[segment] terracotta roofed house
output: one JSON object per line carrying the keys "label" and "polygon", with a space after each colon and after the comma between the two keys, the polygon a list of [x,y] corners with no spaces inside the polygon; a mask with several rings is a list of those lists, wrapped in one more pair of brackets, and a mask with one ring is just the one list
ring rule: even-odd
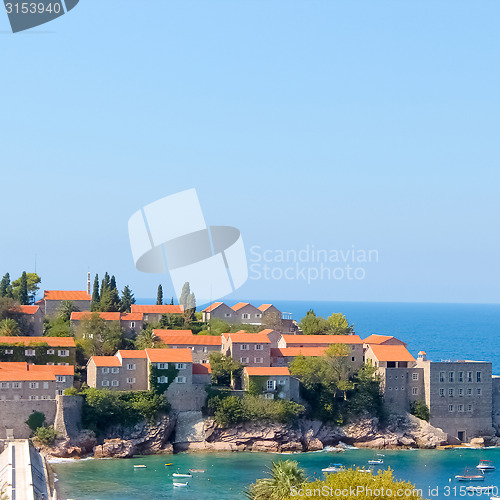
{"label": "terracotta roofed house", "polygon": [[152,323],[156,323],[160,321],[162,315],[167,314],[175,314],[180,315],[184,313],[184,307],[181,305],[141,305],[133,304],[131,307],[131,313],[142,313],[144,322]]}
{"label": "terracotta roofed house", "polygon": [[83,312],[74,312],[71,314],[70,323],[72,328],[77,328],[81,321],[85,319],[91,319],[93,315],[97,315],[102,319],[106,321],[113,321],[118,323],[123,330],[126,337],[134,337],[143,329],[143,313],[131,313],[109,312],[95,312],[85,311]]}
{"label": "terracotta roofed house", "polygon": [[163,343],[174,349],[187,348],[191,350],[192,354],[193,363],[208,363],[211,352],[221,352],[222,341],[220,336],[198,335],[193,335],[190,330],[172,330],[156,329],[152,331]]}
{"label": "terracotta roofed house", "polygon": [[202,320],[205,322],[209,322],[210,320],[215,318],[223,320],[229,323],[234,323],[235,321],[236,315],[235,311],[228,306],[222,302],[214,302],[214,303],[202,310]]}
{"label": "terracotta roofed house", "polygon": [[91,305],[91,295],[84,291],[72,291],[50,290],[45,290],[43,299],[37,302],[37,305],[41,305],[43,309],[44,315],[50,317],[55,316],[59,312],[63,301],[71,301],[79,311],[90,311]]}
{"label": "terracotta roofed house", "polygon": [[262,325],[262,317],[263,313],[259,309],[252,305],[244,302],[240,302],[231,307],[235,314],[235,319],[234,323],[250,324],[257,325]]}
{"label": "terracotta roofed house", "polygon": [[43,333],[43,319],[44,315],[43,311],[40,306],[36,305],[19,305],[19,311],[24,320],[25,325],[22,332],[28,335],[41,336]]}
{"label": "terracotta roofed house", "polygon": [[363,341],[366,349],[369,344],[386,345],[402,345],[406,347],[407,345],[406,343],[400,340],[393,336],[380,335],[376,334],[372,334]]}
{"label": "terracotta roofed house", "polygon": [[0,339],[0,361],[5,362],[26,362],[41,365],[74,365],[76,361],[76,345],[73,337],[47,337],[43,336],[39,337],[25,336],[2,336]]}
{"label": "terracotta roofed house", "polygon": [[262,333],[239,333],[226,333],[222,334],[222,345],[221,349],[223,354],[229,356],[247,366],[253,366],[270,367],[270,354],[271,342],[266,334]]}
{"label": "terracotta roofed house", "polygon": [[297,401],[299,400],[299,381],[290,375],[288,367],[245,367],[243,370],[243,387],[245,391],[255,387],[265,399],[283,399]]}
{"label": "terracotta roofed house", "polygon": [[328,348],[326,345],[321,347],[299,347],[277,348],[271,348],[271,366],[288,366],[293,360],[297,356],[301,355],[307,357],[319,357],[323,356]]}

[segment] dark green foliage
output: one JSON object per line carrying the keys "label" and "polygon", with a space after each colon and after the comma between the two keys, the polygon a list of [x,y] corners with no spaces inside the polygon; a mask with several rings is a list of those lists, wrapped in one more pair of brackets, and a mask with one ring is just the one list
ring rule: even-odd
{"label": "dark green foliage", "polygon": [[58,318],[65,322],[66,322],[70,321],[71,315],[74,312],[78,312],[79,310],[72,301],[65,300],[61,302],[58,313]]}
{"label": "dark green foliage", "polygon": [[44,333],[46,336],[57,337],[65,337],[74,336],[70,325],[70,321],[65,319],[61,317],[57,317],[53,319],[45,318],[44,321]]}
{"label": "dark green foliage", "polygon": [[156,305],[163,305],[163,293],[162,286],[160,283],[158,286],[157,292],[157,296]]}
{"label": "dark green foliage", "polygon": [[57,437],[57,433],[53,426],[46,426],[44,425],[37,428],[33,435],[34,439],[40,443],[44,445],[52,445]]}
{"label": "dark green foliage", "polygon": [[29,273],[23,272],[22,276],[16,280],[12,282],[12,293],[14,297],[22,304],[33,304],[35,301],[36,294],[39,289],[39,285],[42,279],[35,273]]}
{"label": "dark green foliage", "polygon": [[125,427],[132,426],[143,420],[154,421],[160,413],[169,411],[169,405],[165,397],[150,391],[133,391],[123,392],[86,388],[80,393],[84,398],[82,421],[84,427],[99,432],[104,432],[108,428],[115,425],[121,425]]}
{"label": "dark green foliage", "polygon": [[118,322],[108,322],[101,318],[97,312],[93,312],[91,317],[82,319],[76,329],[76,336],[80,339],[79,342],[82,346],[87,357],[98,355],[112,355],[119,349],[123,342],[123,336],[121,328]]}
{"label": "dark green foliage", "polygon": [[148,348],[153,348],[164,347],[164,345],[159,337],[155,335],[152,327],[148,326],[147,328],[143,330],[138,334],[136,339],[134,343],[135,349],[142,350]]}
{"label": "dark green foliage", "polygon": [[46,418],[44,414],[44,413],[36,411],[33,411],[28,418],[25,423],[27,424],[30,429],[34,432],[40,427],[44,424]]}
{"label": "dark green foliage", "polygon": [[[29,303],[28,292],[28,286],[27,275],[25,271],[24,271],[19,281],[19,286],[15,288],[15,295],[17,299],[21,305],[26,305]],[[13,285],[14,287],[16,282],[14,282]]]}
{"label": "dark green foliage", "polygon": [[182,289],[181,294],[179,298],[179,304],[183,306],[186,311],[188,304],[188,298],[191,292],[189,282],[185,282]]}
{"label": "dark green foliage", "polygon": [[160,328],[165,329],[185,329],[185,322],[183,316],[178,314],[163,314],[160,320],[159,324]]}
{"label": "dark green foliage", "polygon": [[[157,394],[163,394],[178,375],[179,371],[175,366],[175,363],[168,363],[168,368],[164,369],[160,369],[153,364],[150,365],[149,372],[149,377],[150,387],[151,391]],[[158,382],[158,377],[162,376],[167,377],[168,382],[162,383]]]}
{"label": "dark green foliage", "polygon": [[349,324],[347,319],[342,313],[333,313],[326,319],[320,316],[317,316],[312,309],[307,312],[305,317],[300,321],[300,327],[305,335],[329,334],[334,335],[346,335],[354,333],[354,324]]}
{"label": "dark green foliage", "polygon": [[131,307],[136,301],[133,293],[128,285],[126,285],[123,290],[121,299],[120,304],[120,312],[124,313],[129,312],[131,311]]}
{"label": "dark green foliage", "polygon": [[99,285],[99,281],[98,274],[96,274],[94,279],[93,288],[91,307],[92,312],[101,310],[100,309],[100,298]]}
{"label": "dark green foliage", "polygon": [[11,283],[10,278],[10,274],[6,273],[2,278],[0,282],[0,297],[4,297],[13,298],[12,286]]}
{"label": "dark green foliage", "polygon": [[15,336],[20,334],[19,324],[13,319],[9,318],[5,318],[7,319],[0,320],[0,336]]}
{"label": "dark green foliage", "polygon": [[410,406],[410,413],[418,418],[422,419],[423,420],[429,421],[430,417],[430,412],[429,408],[424,401],[420,400],[419,400],[412,402]]}
{"label": "dark green foliage", "polygon": [[[75,358],[74,349],[69,348],[70,356],[68,357],[62,357],[58,355],[58,347],[51,348],[46,342],[31,342],[29,347],[35,351],[35,356],[27,358],[25,354],[26,345],[23,343],[16,342],[16,337],[12,337],[12,343],[6,344],[0,344],[4,346],[8,345],[12,350],[14,354],[5,354],[5,349],[0,349],[0,361],[5,362],[23,362],[28,360],[37,365],[47,365],[48,362],[56,364],[60,362],[66,362],[70,364],[75,364]],[[54,354],[47,354],[47,349],[54,349]]]}
{"label": "dark green foliage", "polygon": [[100,301],[99,310],[105,312],[115,312],[119,311],[120,305],[120,300],[116,284],[116,280],[114,276],[110,277],[108,273],[106,272],[101,284]]}
{"label": "dark green foliage", "polygon": [[214,385],[225,386],[229,386],[235,378],[240,376],[243,365],[232,358],[228,356],[226,356],[219,352],[214,352],[210,354],[210,364],[212,372],[212,382]]}

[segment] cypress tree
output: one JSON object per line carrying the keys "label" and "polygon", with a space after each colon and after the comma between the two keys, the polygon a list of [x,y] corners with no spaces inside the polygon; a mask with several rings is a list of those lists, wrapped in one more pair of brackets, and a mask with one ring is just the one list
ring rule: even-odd
{"label": "cypress tree", "polygon": [[110,300],[110,306],[108,310],[112,312],[116,312],[120,310],[120,299],[118,289],[117,289],[115,276],[113,275],[110,280],[109,290]]}
{"label": "cypress tree", "polygon": [[120,312],[124,313],[125,312],[130,312],[132,303],[133,304],[135,304],[135,300],[134,295],[128,285],[127,284],[123,290],[121,299],[120,304]]}
{"label": "cypress tree", "polygon": [[181,295],[179,299],[179,304],[183,306],[186,310],[187,308],[187,304],[188,298],[191,292],[190,291],[190,287],[189,282],[185,282],[182,289]]}
{"label": "cypress tree", "polygon": [[157,298],[156,305],[163,305],[163,293],[162,286],[160,283],[158,286],[157,294]]}
{"label": "cypress tree", "polygon": [[174,299],[172,296],[171,300],[170,305],[174,305]]}
{"label": "cypress tree", "polygon": [[99,305],[100,303],[99,311],[110,311],[112,304],[111,296],[110,291],[110,278],[107,272],[106,272],[102,281],[101,282],[100,300]]}
{"label": "cypress tree", "polygon": [[12,297],[12,288],[10,278],[10,274],[6,273],[3,277],[0,282],[0,297]]}
{"label": "cypress tree", "polygon": [[25,271],[24,271],[20,279],[19,297],[19,301],[21,305],[26,305],[29,303],[28,288],[27,275]]}
{"label": "cypress tree", "polygon": [[100,302],[99,285],[99,281],[98,274],[96,274],[95,277],[93,285],[93,289],[91,307],[91,311],[98,311],[100,308]]}

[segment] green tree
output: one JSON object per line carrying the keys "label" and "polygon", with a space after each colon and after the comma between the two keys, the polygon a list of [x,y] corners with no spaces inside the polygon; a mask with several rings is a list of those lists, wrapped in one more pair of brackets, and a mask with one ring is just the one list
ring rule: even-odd
{"label": "green tree", "polygon": [[119,323],[114,321],[108,322],[101,318],[97,312],[93,312],[91,317],[82,319],[76,330],[76,336],[79,338],[85,354],[88,357],[96,355],[113,355],[123,342],[123,335]]}
{"label": "green tree", "polygon": [[0,336],[14,336],[19,335],[20,331],[18,323],[13,319],[11,318],[7,318],[0,321]]}
{"label": "green tree", "polygon": [[53,444],[57,437],[57,432],[52,425],[48,426],[43,425],[36,430],[33,435],[34,439],[39,443],[43,445],[49,445],[49,446]]}
{"label": "green tree", "polygon": [[13,296],[22,304],[32,304],[35,302],[36,294],[40,288],[39,285],[41,282],[41,278],[35,273],[29,273],[23,272],[22,276],[13,282],[12,283],[12,288]]}
{"label": "green tree", "polygon": [[347,318],[341,313],[333,313],[327,318],[328,328],[328,334],[339,335],[349,335],[354,333],[354,324],[349,324]]}
{"label": "green tree", "polygon": [[126,285],[123,290],[122,293],[120,305],[120,312],[125,313],[125,312],[129,312],[131,311],[131,307],[136,301],[133,293],[128,285]]}
{"label": "green tree", "polygon": [[234,378],[241,372],[243,365],[230,357],[218,352],[214,352],[210,354],[210,363],[212,374],[212,380],[215,385],[229,386]]}
{"label": "green tree", "polygon": [[263,479],[258,479],[255,483],[250,485],[247,491],[244,492],[245,496],[252,500],[285,500],[289,498],[292,490],[301,488],[307,480],[304,469],[300,468],[297,461],[288,460],[284,461],[273,462],[271,467],[267,467],[269,476]]}
{"label": "green tree", "polygon": [[22,313],[21,309],[18,303],[13,299],[7,296],[3,296],[5,297],[0,297],[0,320],[8,318],[18,320]]}
{"label": "green tree", "polygon": [[110,279],[110,284],[107,290],[108,297],[107,298],[108,305],[106,311],[111,312],[118,312],[120,308],[120,299],[118,291],[116,284],[116,280],[114,274]]}
{"label": "green tree", "polygon": [[25,422],[31,430],[33,433],[39,428],[44,425],[46,418],[43,412],[33,411]]}
{"label": "green tree", "polygon": [[50,319],[45,318],[44,323],[44,335],[52,337],[67,337],[74,336],[70,325],[70,321],[65,319],[65,317],[58,317]]}
{"label": "green tree", "polygon": [[11,283],[10,278],[10,274],[6,273],[2,278],[0,282],[0,297],[4,297],[13,298],[12,286]]}
{"label": "green tree", "polygon": [[158,286],[157,292],[157,296],[156,305],[163,305],[163,293],[162,286],[160,283]]}
{"label": "green tree", "polygon": [[410,405],[410,413],[418,418],[422,419],[423,420],[429,421],[430,417],[430,412],[429,408],[425,402],[426,401],[419,400],[412,402]]}
{"label": "green tree", "polygon": [[71,319],[71,315],[73,312],[77,312],[79,311],[78,307],[76,307],[73,301],[65,300],[63,301],[62,301],[59,307],[58,313],[58,317],[62,320],[66,322],[70,320]]}
{"label": "green tree", "polygon": [[99,280],[97,272],[94,279],[91,307],[92,312],[101,310],[100,309],[100,299],[99,284]]}
{"label": "green tree", "polygon": [[300,327],[304,335],[312,335],[323,334],[327,332],[329,327],[327,320],[321,317],[316,315],[311,308],[302,319],[300,323]]}
{"label": "green tree", "polygon": [[165,347],[160,338],[156,336],[151,326],[148,326],[146,329],[141,331],[138,335],[135,341],[135,345],[136,349],[142,350],[148,348],[152,348]]}
{"label": "green tree", "polygon": [[187,303],[189,294],[191,293],[190,286],[189,282],[185,282],[182,289],[181,294],[179,298],[179,304],[183,306],[185,310],[186,308],[187,310]]}

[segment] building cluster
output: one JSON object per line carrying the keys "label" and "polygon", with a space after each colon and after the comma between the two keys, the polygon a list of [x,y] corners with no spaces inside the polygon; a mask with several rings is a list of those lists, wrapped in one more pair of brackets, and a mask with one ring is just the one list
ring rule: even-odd
{"label": "building cluster", "polygon": [[[492,363],[479,361],[429,361],[422,350],[414,359],[404,342],[392,336],[371,335],[363,340],[357,335],[302,335],[290,318],[290,323],[275,322],[276,327],[264,328],[255,334],[243,330],[218,336],[195,335],[189,330],[154,330],[154,334],[164,344],[163,348],[136,350],[120,350],[113,356],[92,356],[87,365],[87,383],[90,387],[121,391],[148,390],[154,387],[164,389],[173,408],[180,411],[200,409],[204,405],[206,385],[211,383],[210,354],[220,353],[239,362],[244,366],[239,390],[257,390],[263,398],[300,401],[300,382],[290,374],[289,365],[299,355],[310,357],[323,356],[332,345],[343,345],[348,372],[352,375],[366,363],[373,365],[381,381],[381,388],[386,403],[393,412],[409,411],[415,402],[425,402],[430,411],[430,423],[463,442],[479,435],[489,435],[500,422],[500,377],[492,376]],[[0,400],[23,400],[52,399],[73,385],[76,348],[73,338],[29,336],[25,337],[0,337]],[[283,314],[270,303],[257,307],[242,302],[231,308],[217,301],[203,311],[203,321],[219,318],[235,324],[244,323],[265,326],[273,324],[271,318],[283,320]],[[131,313],[98,313],[105,321],[117,321],[123,327],[136,332],[147,322],[157,322],[164,313],[182,314],[180,306],[134,306]],[[44,299],[32,307],[41,308],[44,316],[54,314],[62,300],[78,301],[80,311],[71,315],[73,325],[90,317],[90,297],[82,292],[45,292]],[[26,312],[35,315],[37,311]]]}

